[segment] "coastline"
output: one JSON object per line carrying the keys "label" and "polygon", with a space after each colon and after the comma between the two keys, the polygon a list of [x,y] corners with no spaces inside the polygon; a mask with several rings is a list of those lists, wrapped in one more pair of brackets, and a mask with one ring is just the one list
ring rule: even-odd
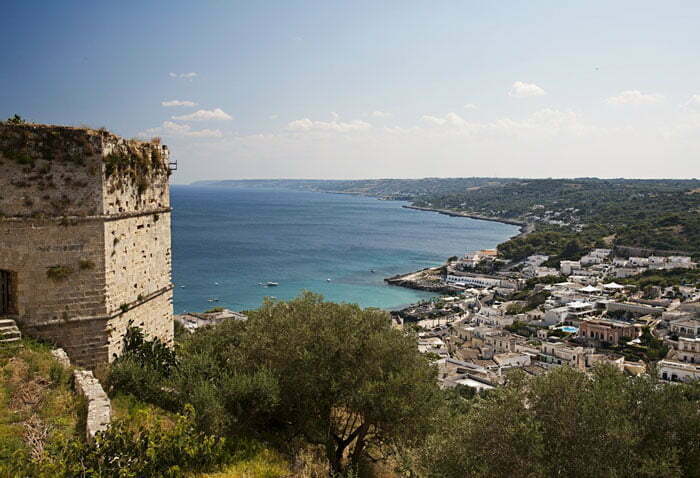
{"label": "coastline", "polygon": [[[445,285],[439,286],[432,284],[428,285],[420,277],[425,273],[435,273],[448,264],[446,262],[443,266],[423,269],[386,278],[384,280],[387,284],[402,287],[426,291],[447,293],[455,291],[455,288]],[[443,209],[424,207],[409,205],[402,205],[403,208],[437,213],[453,217],[461,217],[519,226],[520,233],[508,239],[526,236],[534,230],[534,224],[521,221],[502,218],[485,216]]]}
{"label": "coastline", "polygon": [[520,233],[514,237],[518,237],[526,235],[530,233],[535,229],[533,224],[522,221],[496,217],[483,216],[469,213],[455,211],[447,209],[443,209],[408,205],[403,205],[402,208],[433,212],[453,217],[462,217],[493,222],[497,222],[512,225],[520,226]]}

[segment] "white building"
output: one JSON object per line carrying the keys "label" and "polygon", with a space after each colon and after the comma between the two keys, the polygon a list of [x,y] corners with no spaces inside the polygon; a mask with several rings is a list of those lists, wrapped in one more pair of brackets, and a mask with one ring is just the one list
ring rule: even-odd
{"label": "white building", "polygon": [[687,363],[700,364],[700,338],[693,338],[679,337],[678,342],[678,346],[677,357],[679,360]]}
{"label": "white building", "polygon": [[573,271],[581,268],[581,264],[580,261],[560,261],[560,270],[563,275],[572,275]]}
{"label": "white building", "polygon": [[501,367],[519,367],[530,366],[531,362],[530,356],[524,353],[510,352],[506,353],[502,353],[494,355],[493,360]]}
{"label": "white building", "polygon": [[648,258],[638,257],[631,257],[628,259],[628,263],[630,266],[637,267],[648,267],[649,265],[649,260]]}
{"label": "white building", "polygon": [[459,285],[465,287],[474,287],[483,288],[498,287],[508,289],[518,289],[518,282],[512,280],[495,278],[495,277],[459,275],[451,274],[447,274],[445,281],[450,284]]}
{"label": "white building", "polygon": [[685,363],[677,360],[664,359],[658,362],[657,367],[660,378],[664,380],[687,382],[700,379],[700,364]]}
{"label": "white building", "polygon": [[588,266],[596,264],[600,264],[602,263],[604,258],[590,254],[588,254],[583,256],[580,260],[580,264],[583,266]]}
{"label": "white building", "polygon": [[574,368],[584,370],[588,365],[588,358],[594,354],[595,349],[586,347],[576,347],[568,345],[562,342],[543,342],[540,347],[540,360],[546,363],[557,365],[568,365]]}
{"label": "white building", "polygon": [[[695,319],[688,316],[681,315],[681,318],[671,321],[669,325],[671,332],[676,334],[680,337],[684,337],[695,338],[700,337],[700,320]],[[671,313],[664,313],[665,315]],[[666,317],[661,316],[665,319]]]}

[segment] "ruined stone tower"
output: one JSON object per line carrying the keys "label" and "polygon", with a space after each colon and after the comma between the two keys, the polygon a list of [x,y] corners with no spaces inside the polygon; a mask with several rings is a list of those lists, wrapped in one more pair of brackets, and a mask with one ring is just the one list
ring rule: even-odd
{"label": "ruined stone tower", "polygon": [[0,124],[0,318],[14,318],[24,334],[52,341],[64,348],[75,363],[90,367],[110,360],[121,351],[122,338],[129,320],[142,327],[147,334],[171,343],[173,337],[169,184],[169,157],[167,148],[158,141],[144,142],[123,139],[103,130],[5,122]]}

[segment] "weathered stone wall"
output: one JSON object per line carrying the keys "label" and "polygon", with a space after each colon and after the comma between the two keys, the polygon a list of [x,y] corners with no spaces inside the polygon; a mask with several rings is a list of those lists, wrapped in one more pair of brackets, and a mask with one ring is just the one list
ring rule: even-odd
{"label": "weathered stone wall", "polygon": [[105,363],[110,359],[109,348],[110,339],[109,318],[103,315],[102,317],[78,317],[39,324],[34,324],[21,326],[21,330],[27,335],[49,341],[62,347],[66,352],[74,364],[91,369]]}
{"label": "weathered stone wall", "polygon": [[130,319],[150,334],[169,342],[173,337],[168,149],[157,142],[146,143],[123,139],[105,131],[78,128],[0,123],[0,270],[10,271],[12,292],[10,314],[26,334],[50,340],[63,347],[76,364],[91,367],[111,359],[113,354],[120,351],[122,335]]}
{"label": "weathered stone wall", "polygon": [[10,217],[45,216],[83,216],[98,215],[102,209],[103,191],[101,178],[103,165],[101,150],[101,135],[91,130],[35,125],[11,125],[0,123],[0,209],[0,216]]}
{"label": "weathered stone wall", "polygon": [[171,282],[171,252],[170,213],[166,212],[127,218],[106,222],[105,227],[106,246],[105,253],[107,294],[106,292],[107,308],[110,312],[118,311],[121,307],[128,306],[170,286]]}
{"label": "weathered stone wall", "polygon": [[86,438],[89,442],[93,441],[97,433],[104,431],[108,428],[111,420],[111,404],[107,395],[99,382],[93,375],[92,371],[79,370],[75,370],[73,374],[76,391],[86,399],[87,405],[86,428]]}
{"label": "weathered stone wall", "polygon": [[146,143],[128,140],[119,139],[115,141],[105,142],[103,149],[105,186],[103,190],[103,213],[110,215],[139,212],[164,210],[170,208],[168,179],[169,175],[168,163],[169,155],[167,147],[161,145],[157,142],[150,142]]}
{"label": "weathered stone wall", "polygon": [[172,312],[172,289],[170,288],[165,291],[139,302],[125,312],[112,319],[109,324],[110,336],[108,350],[110,360],[121,353],[123,344],[122,339],[129,323],[142,329],[147,336],[159,338],[170,345],[173,341],[174,327]]}
{"label": "weathered stone wall", "polygon": [[0,218],[0,269],[11,271],[14,276],[12,280],[14,303],[12,308],[20,327],[51,321],[67,320],[72,318],[102,316],[106,314],[105,293],[104,227],[100,221],[90,220],[76,221],[63,225],[57,220],[14,219]]}

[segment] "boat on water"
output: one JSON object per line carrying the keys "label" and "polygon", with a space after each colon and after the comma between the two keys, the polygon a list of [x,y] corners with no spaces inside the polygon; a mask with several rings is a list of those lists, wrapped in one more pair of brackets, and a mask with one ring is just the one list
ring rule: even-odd
{"label": "boat on water", "polygon": [[210,298],[209,297],[208,302],[217,302],[220,300],[217,298]]}
{"label": "boat on water", "polygon": [[375,270],[373,269],[370,270],[371,273],[375,273]]}
{"label": "boat on water", "polygon": [[331,282],[331,278],[327,278],[327,282]]}
{"label": "boat on water", "polygon": [[266,286],[267,285],[269,287],[275,287],[279,285],[279,283],[275,282],[267,282]]}

